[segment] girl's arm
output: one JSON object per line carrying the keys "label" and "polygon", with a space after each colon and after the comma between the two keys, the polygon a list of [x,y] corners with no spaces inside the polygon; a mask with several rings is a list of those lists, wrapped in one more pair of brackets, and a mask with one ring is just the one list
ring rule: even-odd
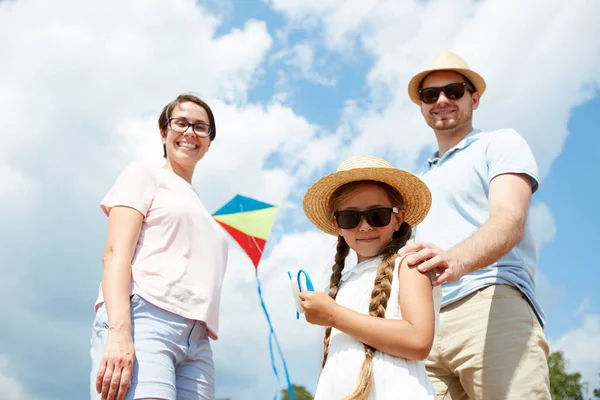
{"label": "girl's arm", "polygon": [[[435,319],[432,289],[432,285],[428,276],[419,272],[416,268],[408,267],[407,260],[403,259],[398,269],[400,288],[399,302],[402,315],[402,320],[387,319],[375,317],[359,313],[344,307],[339,306],[333,318],[334,327],[362,342],[369,345],[382,352],[398,357],[409,359],[421,360],[427,357],[433,344]],[[391,298],[389,302],[396,300]]]}
{"label": "girl's arm", "polygon": [[[331,326],[380,351],[393,356],[415,360],[422,360],[427,357],[433,344],[435,319],[431,279],[426,275],[421,273],[415,268],[408,268],[406,259],[403,259],[398,269],[400,288],[399,302],[402,314],[402,320],[387,319],[375,317],[357,312],[337,304],[327,294],[319,292],[302,292],[303,304],[307,321],[321,325]],[[389,302],[397,300],[390,298]]]}

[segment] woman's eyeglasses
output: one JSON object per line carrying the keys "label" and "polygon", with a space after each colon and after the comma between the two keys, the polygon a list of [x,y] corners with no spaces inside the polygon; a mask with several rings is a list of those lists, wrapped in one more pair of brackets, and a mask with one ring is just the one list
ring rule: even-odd
{"label": "woman's eyeglasses", "polygon": [[348,210],[336,211],[334,214],[337,224],[341,229],[352,229],[358,226],[361,220],[362,216],[364,216],[368,224],[372,227],[382,227],[386,226],[391,222],[391,212],[398,213],[398,207],[394,207],[392,208],[376,208],[364,211]]}
{"label": "woman's eyeglasses", "polygon": [[212,132],[212,126],[202,122],[191,123],[184,118],[168,118],[167,124],[172,131],[179,133],[185,133],[190,126],[192,127],[192,131],[199,137],[205,138],[210,136]]}

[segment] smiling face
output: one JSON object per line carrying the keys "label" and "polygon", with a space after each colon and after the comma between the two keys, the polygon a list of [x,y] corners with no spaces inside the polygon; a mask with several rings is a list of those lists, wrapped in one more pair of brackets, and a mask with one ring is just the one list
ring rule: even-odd
{"label": "smiling face", "polygon": [[[405,214],[405,210],[401,209],[396,213],[392,213],[390,221],[386,226],[380,227],[374,227],[369,224],[364,216],[360,219],[359,225],[351,229],[343,229],[339,227],[335,218],[333,218],[333,224],[349,246],[357,253],[358,258],[358,262],[380,255],[390,242],[395,231],[399,229],[404,219]],[[339,201],[334,202],[334,211],[352,210],[357,211],[364,211],[379,208],[388,208],[402,206],[399,204],[394,204],[390,195],[380,184],[369,182],[359,182],[361,183],[351,184],[344,188],[338,197]]]}
{"label": "smiling face", "polygon": [[[211,142],[210,137],[201,137],[195,134],[192,126],[189,126],[185,132],[181,133],[175,131],[167,125],[161,132],[162,142],[166,149],[167,161],[172,165],[176,165],[185,169],[193,169],[198,161],[202,159],[209,147]],[[210,122],[207,111],[199,105],[192,102],[182,102],[174,107],[170,118],[177,118],[184,119],[178,121],[186,121],[190,124],[201,122],[210,125]]]}
{"label": "smiling face", "polygon": [[[439,135],[450,136],[466,134],[472,130],[472,112],[478,107],[480,95],[478,92],[473,93],[469,90],[465,90],[465,94],[460,99],[450,100],[445,93],[441,93],[437,101],[432,104],[421,103],[421,111],[428,125]],[[421,85],[421,89],[432,87],[442,87],[454,83],[465,82],[464,76],[452,71],[437,71],[428,75],[423,81]]]}

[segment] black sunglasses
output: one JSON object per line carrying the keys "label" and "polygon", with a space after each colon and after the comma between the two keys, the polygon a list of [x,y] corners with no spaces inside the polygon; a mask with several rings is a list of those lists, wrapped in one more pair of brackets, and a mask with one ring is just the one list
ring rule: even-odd
{"label": "black sunglasses", "polygon": [[346,210],[333,212],[338,226],[342,229],[352,229],[358,226],[361,220],[362,216],[364,216],[366,220],[371,227],[382,227],[386,226],[390,223],[392,211],[397,214],[398,210],[397,206],[392,208],[377,208],[364,211]]}
{"label": "black sunglasses", "polygon": [[420,98],[423,103],[428,104],[432,104],[437,102],[442,91],[449,100],[457,100],[463,97],[465,93],[466,88],[473,92],[473,88],[466,82],[457,82],[459,83],[454,83],[441,87],[429,87],[421,89],[418,92]]}

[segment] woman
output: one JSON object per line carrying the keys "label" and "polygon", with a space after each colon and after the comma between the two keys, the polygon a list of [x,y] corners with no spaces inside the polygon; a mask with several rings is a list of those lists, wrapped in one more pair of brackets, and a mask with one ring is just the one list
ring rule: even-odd
{"label": "woman", "polygon": [[227,241],[224,233],[205,209],[191,184],[196,165],[205,155],[216,135],[214,116],[209,106],[199,98],[185,93],[164,107],[158,121],[166,161],[163,167],[150,167],[135,162],[124,170],[101,203],[101,207],[108,217],[108,230],[106,248],[103,259],[104,269],[97,302],[91,345],[92,366],[91,379],[91,399],[214,399],[214,368],[209,338],[217,340],[220,293],[227,260]]}

